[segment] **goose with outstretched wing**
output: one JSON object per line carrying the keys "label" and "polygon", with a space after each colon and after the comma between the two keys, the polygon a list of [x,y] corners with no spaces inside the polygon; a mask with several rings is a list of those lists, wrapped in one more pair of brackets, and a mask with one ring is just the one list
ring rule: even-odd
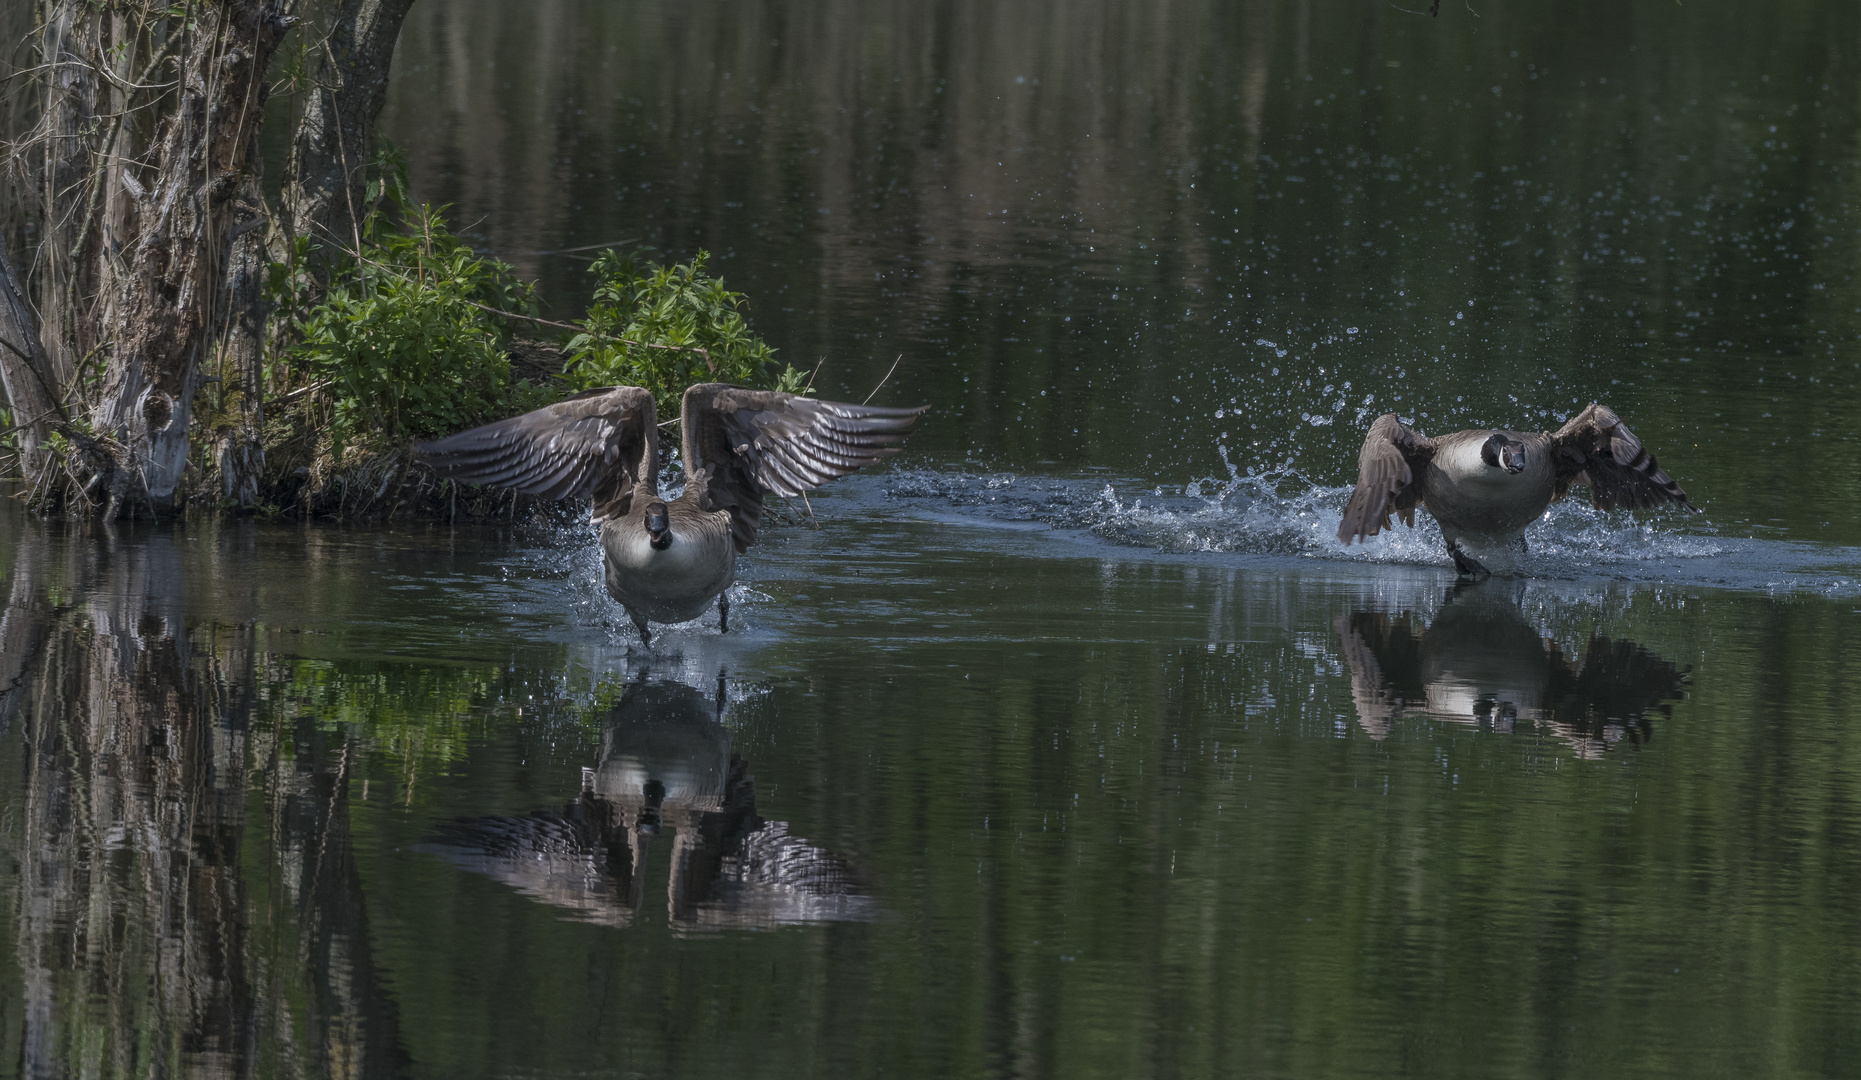
{"label": "goose with outstretched wing", "polygon": [[717,597],[720,630],[728,631],[728,586],[735,580],[735,559],[755,542],[766,494],[794,497],[897,452],[901,441],[928,407],[896,408],[825,401],[795,394],[707,382],[687,388],[681,407],[682,460],[688,482],[682,495],[669,501],[657,495],[658,420],[651,392],[626,385],[586,391],[561,402],[423,445],[419,451],[440,475],[458,480],[500,486],[542,498],[590,500],[602,533],[607,591],[625,607],[646,644],[652,642],[648,622],[673,623],[698,618]]}
{"label": "goose with outstretched wing", "polygon": [[1401,423],[1396,414],[1385,414],[1372,423],[1360,453],[1358,480],[1343,513],[1337,535],[1346,545],[1389,528],[1392,515],[1413,527],[1415,507],[1422,506],[1436,519],[1460,575],[1479,578],[1488,572],[1465,549],[1524,545],[1523,531],[1573,486],[1588,486],[1596,509],[1639,509],[1671,502],[1698,513],[1686,494],[1613,410],[1594,402],[1554,433],[1476,429],[1430,438]]}

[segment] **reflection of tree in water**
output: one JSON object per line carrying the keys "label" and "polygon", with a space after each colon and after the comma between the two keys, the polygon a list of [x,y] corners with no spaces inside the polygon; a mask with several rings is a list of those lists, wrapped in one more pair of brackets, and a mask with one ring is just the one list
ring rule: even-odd
{"label": "reflection of tree in water", "polygon": [[604,722],[600,764],[584,771],[583,791],[560,812],[538,811],[524,817],[487,817],[448,823],[425,849],[584,920],[614,926],[628,926],[640,913],[652,848],[665,845],[669,862],[667,901],[670,922],[682,928],[762,927],[871,918],[875,907],[842,859],[787,832],[786,822],[766,820],[756,814],[754,784],[744,760],[733,753],[729,731],[719,721],[723,694],[714,702],[690,686],[642,681],[633,684]]}
{"label": "reflection of tree in water", "polygon": [[[0,992],[0,1019],[21,1035],[20,1066],[24,1076],[151,1074],[242,1076],[259,1071],[372,1075],[393,1071],[399,1061],[394,1013],[375,983],[359,883],[349,841],[347,747],[324,746],[315,730],[294,731],[295,755],[282,757],[283,732],[253,730],[259,676],[253,624],[205,627],[190,636],[184,623],[185,576],[173,536],[159,533],[125,542],[109,532],[101,538],[71,535],[61,554],[48,536],[19,545],[0,631],[0,757],[23,756],[0,769],[0,804],[12,808],[0,839],[17,872],[0,874],[13,919],[21,992]],[[248,821],[248,796],[263,795],[265,818]]]}
{"label": "reflection of tree in water", "polygon": [[1685,672],[1636,643],[1592,635],[1580,659],[1567,656],[1562,647],[1529,624],[1502,582],[1457,585],[1430,624],[1412,612],[1360,611],[1338,617],[1334,624],[1351,677],[1359,724],[1374,738],[1383,739],[1402,715],[1421,714],[1510,734],[1519,721],[1547,727],[1572,745],[1580,757],[1599,756],[1625,738],[1636,745],[1651,738],[1650,709],[1669,715],[1688,678]]}

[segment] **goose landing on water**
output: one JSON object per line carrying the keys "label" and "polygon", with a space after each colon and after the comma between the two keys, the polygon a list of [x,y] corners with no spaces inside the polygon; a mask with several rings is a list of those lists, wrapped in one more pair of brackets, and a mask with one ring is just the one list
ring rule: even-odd
{"label": "goose landing on water", "polygon": [[1346,544],[1389,528],[1392,513],[1412,528],[1418,503],[1435,517],[1460,575],[1485,577],[1487,569],[1465,552],[1465,545],[1487,548],[1524,544],[1523,531],[1572,486],[1588,486],[1597,509],[1642,508],[1671,502],[1698,513],[1686,494],[1610,408],[1593,403],[1553,434],[1469,429],[1431,439],[1402,424],[1395,414],[1384,414],[1371,425],[1360,454],[1359,477],[1343,513],[1337,536]]}
{"label": "goose landing on water", "polygon": [[721,632],[727,632],[728,601],[723,591],[734,581],[735,557],[754,544],[766,493],[794,497],[892,454],[926,407],[890,408],[824,401],[798,395],[712,383],[689,386],[681,401],[682,459],[688,483],[680,497],[667,502],[657,496],[657,423],[653,396],[644,388],[623,386],[589,390],[552,405],[423,445],[418,450],[443,477],[500,486],[545,499],[591,499],[605,554],[605,583],[650,646],[649,621],[667,623],[697,619],[717,597]]}

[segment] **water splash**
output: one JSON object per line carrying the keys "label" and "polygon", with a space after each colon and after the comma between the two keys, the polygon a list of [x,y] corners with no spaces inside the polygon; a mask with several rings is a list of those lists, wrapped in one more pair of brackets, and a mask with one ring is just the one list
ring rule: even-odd
{"label": "water splash", "polygon": [[[1113,543],[1174,553],[1217,552],[1306,557],[1358,562],[1451,565],[1439,534],[1425,514],[1418,514],[1416,528],[1400,526],[1347,549],[1335,536],[1350,487],[1316,484],[1291,467],[1243,473],[1233,467],[1223,446],[1219,450],[1230,476],[1197,479],[1179,487],[1153,487],[1146,491],[1102,480],[1023,478],[1010,474],[907,472],[893,476],[886,491],[896,498],[939,501],[995,519],[1034,521],[1059,529],[1083,531]],[[1530,553],[1521,559],[1503,551],[1479,553],[1497,571],[1515,568],[1558,575],[1584,572],[1598,565],[1709,558],[1725,550],[1715,538],[1672,531],[1660,515],[1653,518],[1601,513],[1573,500],[1557,504],[1526,533]]]}

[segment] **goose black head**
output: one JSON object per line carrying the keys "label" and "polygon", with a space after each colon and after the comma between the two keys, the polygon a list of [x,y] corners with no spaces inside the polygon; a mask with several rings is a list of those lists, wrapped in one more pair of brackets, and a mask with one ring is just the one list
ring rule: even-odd
{"label": "goose black head", "polygon": [[665,503],[656,501],[647,506],[645,512],[645,526],[649,536],[649,544],[654,550],[663,551],[671,545],[673,537],[670,531],[668,508]]}
{"label": "goose black head", "polygon": [[1517,474],[1526,468],[1524,444],[1519,440],[1502,433],[1495,433],[1483,445],[1481,451],[1481,459],[1488,467],[1503,468],[1510,474]]}

